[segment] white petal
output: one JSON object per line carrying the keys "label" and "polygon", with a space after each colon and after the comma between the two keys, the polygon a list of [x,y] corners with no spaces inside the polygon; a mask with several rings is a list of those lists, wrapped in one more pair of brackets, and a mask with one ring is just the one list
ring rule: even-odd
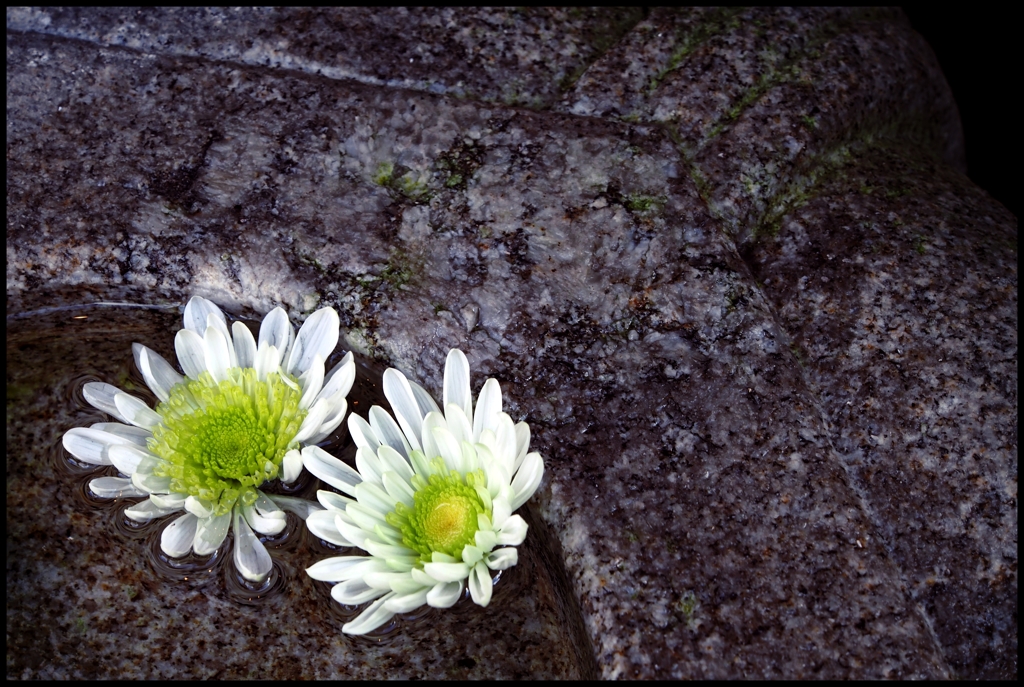
{"label": "white petal", "polygon": [[345,537],[344,537],[335,525],[334,512],[329,510],[323,510],[311,513],[305,520],[307,528],[314,536],[327,541],[338,546],[349,547],[356,546]]}
{"label": "white petal", "polygon": [[200,518],[207,518],[211,516],[213,512],[213,504],[212,502],[199,499],[193,496],[189,496],[185,501],[184,506],[185,510],[195,515]]}
{"label": "white petal", "polygon": [[260,381],[266,381],[268,374],[279,372],[280,368],[279,358],[280,358],[278,349],[272,345],[261,343],[257,351],[254,366],[257,377]]}
{"label": "white petal", "polygon": [[395,613],[408,613],[425,604],[429,588],[422,588],[418,591],[400,596],[397,595],[385,602],[384,607]]}
{"label": "white petal", "polygon": [[470,570],[469,566],[461,562],[445,563],[431,562],[424,565],[424,571],[432,578],[440,582],[451,582],[464,579],[468,576]]}
{"label": "white petal", "polygon": [[495,570],[503,570],[511,567],[517,564],[518,560],[518,556],[517,549],[510,547],[498,549],[489,553],[484,559],[488,568]]}
{"label": "white petal", "polygon": [[132,343],[136,364],[143,376],[147,385],[161,402],[166,402],[170,396],[170,390],[176,385],[185,380],[163,357],[141,344]]}
{"label": "white petal", "polygon": [[148,440],[153,436],[151,431],[147,429],[121,423],[107,422],[91,424],[90,429],[96,430],[112,434],[124,440],[122,443],[130,443],[144,448],[148,446]]}
{"label": "white petal", "polygon": [[462,441],[462,460],[463,472],[468,473],[480,469],[480,461],[477,456],[477,452],[475,446],[466,441]]}
{"label": "white petal", "polygon": [[303,409],[308,409],[319,396],[323,384],[325,371],[323,358],[318,353],[314,355],[308,369],[298,378],[303,391],[299,406]]}
{"label": "white petal", "polygon": [[288,386],[294,391],[301,393],[301,388],[297,381],[293,379],[291,375],[283,373],[283,368],[279,373],[282,382]]}
{"label": "white petal", "polygon": [[304,467],[315,476],[334,487],[350,495],[355,496],[354,488],[364,480],[359,473],[338,459],[316,446],[306,446],[301,452]]}
{"label": "white petal", "polygon": [[274,506],[274,511],[262,511],[253,506],[242,506],[241,510],[248,525],[255,531],[265,535],[275,535],[283,531],[286,525],[286,517],[283,511]]}
{"label": "white petal", "polygon": [[197,333],[189,329],[181,329],[175,336],[175,349],[178,360],[186,376],[192,379],[198,379],[202,372],[207,371],[205,344],[203,338]]}
{"label": "white petal", "polygon": [[209,316],[213,315],[215,320],[226,335],[227,331],[226,319],[219,307],[212,302],[204,298],[196,296],[190,299],[185,308],[183,320],[185,329],[192,331],[200,336],[204,334],[209,322]]}
{"label": "white petal", "polygon": [[234,510],[233,523],[233,532],[235,537],[233,559],[237,570],[242,574],[245,579],[258,582],[265,578],[272,569],[272,560],[264,545],[258,539],[247,524],[240,508],[236,506]]}
{"label": "white petal", "polygon": [[492,429],[492,432],[496,427],[498,414],[502,412],[502,400],[499,383],[492,378],[486,381],[480,393],[474,414],[473,421],[474,440],[478,441],[484,429]]}
{"label": "white petal", "polygon": [[119,393],[114,398],[115,404],[122,416],[130,424],[147,429],[151,429],[162,424],[161,416],[148,407],[142,400],[125,393]]}
{"label": "white petal", "polygon": [[348,425],[350,434],[358,449],[365,447],[375,452],[381,444],[381,440],[367,422],[360,416],[354,413],[349,416]]}
{"label": "white petal", "polygon": [[470,381],[470,369],[467,357],[459,349],[451,349],[446,360],[443,385],[443,403],[447,413],[448,404],[454,404],[463,412],[466,418],[471,418],[473,414]]}
{"label": "white petal", "polygon": [[384,470],[377,455],[367,449],[357,449],[356,456],[356,467],[363,480],[380,483]]}
{"label": "white petal", "polygon": [[320,504],[304,499],[290,496],[266,494],[267,497],[279,507],[284,510],[294,513],[305,522],[311,514],[325,510]]}
{"label": "white petal", "polygon": [[332,587],[331,594],[332,598],[339,603],[347,605],[358,605],[385,595],[391,596],[394,594],[386,589],[370,587],[362,578],[345,581]]}
{"label": "white petal", "polygon": [[487,478],[487,487],[492,497],[496,496],[499,492],[502,486],[510,484],[511,476],[505,468],[493,455],[484,443],[479,443],[475,447],[478,458]]}
{"label": "white petal", "polygon": [[129,445],[130,441],[116,435],[90,428],[72,428],[63,435],[62,442],[64,448],[76,458],[87,463],[98,465],[112,465],[109,455],[109,448],[114,445]]}
{"label": "white petal", "polygon": [[390,368],[385,371],[383,378],[383,389],[386,397],[391,404],[397,421],[412,449],[420,449],[420,440],[423,416],[406,377],[400,371]]}
{"label": "white petal", "polygon": [[232,348],[230,342],[216,326],[208,326],[205,332],[204,341],[206,357],[206,366],[214,380],[219,383],[228,379],[227,371],[231,366],[231,356],[229,352]]}
{"label": "white petal", "polygon": [[316,432],[304,442],[308,444],[316,444],[321,442],[333,433],[341,423],[347,410],[347,401],[340,392],[334,396],[327,398],[320,398],[314,403],[322,403],[326,405],[328,409],[325,417]]}
{"label": "white petal", "polygon": [[321,400],[316,402],[308,412],[301,425],[293,441],[300,443],[304,443],[317,433],[327,416],[333,409],[327,400]]}
{"label": "white petal", "polygon": [[473,565],[482,559],[484,552],[479,547],[468,544],[463,548],[462,555],[462,561],[468,565]]}
{"label": "white petal", "polygon": [[433,583],[426,585],[414,580],[410,570],[409,574],[394,578],[391,583],[391,588],[399,596],[413,593],[422,590],[425,592],[429,590]]}
{"label": "white petal", "polygon": [[486,564],[482,561],[474,566],[469,575],[468,584],[473,601],[482,607],[486,607],[490,602],[493,589],[492,580]]}
{"label": "white petal", "polygon": [[198,520],[194,515],[187,513],[170,523],[163,531],[161,535],[161,548],[169,557],[176,558],[184,556],[191,550],[196,531]]}
{"label": "white petal", "polygon": [[411,576],[406,572],[398,572],[390,569],[385,571],[369,573],[362,578],[366,585],[373,588],[387,591],[391,591],[393,583],[401,584],[402,580],[411,579]]}
{"label": "white petal", "polygon": [[[367,532],[373,532],[375,527],[379,525],[383,527],[391,527],[386,522],[384,515],[375,509],[357,502],[348,505],[345,513],[354,523]],[[343,528],[342,532],[347,534]]]}
{"label": "white petal", "polygon": [[383,474],[388,471],[394,472],[406,480],[410,480],[414,473],[411,465],[407,459],[389,446],[381,446],[376,454]]}
{"label": "white petal", "polygon": [[216,551],[224,541],[231,521],[231,512],[220,516],[212,516],[198,520],[197,530],[193,542],[193,548],[196,554],[202,556],[208,555]]}
{"label": "white petal", "polygon": [[395,509],[396,501],[380,486],[371,482],[363,482],[355,487],[356,496],[360,505],[375,510],[382,519],[390,512]]}
{"label": "white petal", "polygon": [[490,552],[494,547],[496,543],[497,537],[496,533],[490,530],[478,529],[474,536],[476,545],[482,552]]}
{"label": "white petal", "polygon": [[164,472],[168,464],[161,458],[153,454],[147,452],[142,458],[132,476],[139,475],[154,475],[158,472]]}
{"label": "white petal", "polygon": [[[434,429],[447,426],[443,416],[440,412],[431,411],[424,416],[421,431],[421,449],[427,458],[432,459],[441,455],[436,442],[433,432]],[[452,469],[458,469],[452,466],[448,466]]]}
{"label": "white petal", "polygon": [[500,497],[492,499],[492,515],[491,520],[495,529],[499,531],[503,528],[506,522],[511,515],[512,511],[511,506],[509,501]]}
{"label": "white petal", "polygon": [[141,461],[147,457],[151,457],[156,458],[150,452],[137,446],[129,444],[111,445],[107,454],[111,463],[123,474],[129,477],[135,473]]}
{"label": "white petal", "polygon": [[188,496],[185,494],[176,493],[160,494],[155,493],[150,495],[150,500],[154,506],[173,512],[182,510]]}
{"label": "white petal", "polygon": [[373,630],[379,627],[388,621],[393,617],[394,613],[385,608],[384,604],[395,593],[391,592],[373,603],[362,613],[353,620],[342,626],[343,633],[357,635],[364,634]]}
{"label": "white petal", "polygon": [[288,361],[284,366],[285,370],[297,377],[306,372],[310,367],[316,355],[320,356],[322,360],[326,360],[334,350],[338,342],[340,331],[340,322],[338,314],[333,308],[325,307],[310,315],[301,327],[289,353]]}
{"label": "white petal", "polygon": [[526,536],[528,527],[524,519],[518,515],[513,515],[506,520],[498,533],[496,543],[507,546],[517,546],[523,542]]}
{"label": "white petal", "polygon": [[359,578],[371,572],[386,571],[387,567],[385,563],[370,556],[340,556],[321,560],[305,570],[312,579],[331,582],[339,582]]}
{"label": "white petal", "polygon": [[452,582],[442,582],[435,585],[427,594],[427,602],[431,607],[440,608],[448,608],[455,604],[461,597],[464,589],[464,583],[461,580]]}
{"label": "white petal", "polygon": [[238,367],[238,362],[230,331],[222,314],[218,318],[212,313],[208,315],[207,324],[207,334],[212,326],[226,342],[228,364],[228,368]]}
{"label": "white petal", "polygon": [[524,422],[520,422],[515,425],[516,441],[516,455],[511,473],[515,473],[520,467],[528,451],[530,442],[530,429],[528,424]]}
{"label": "white petal", "polygon": [[156,506],[151,499],[146,499],[125,510],[124,512],[126,516],[138,522],[144,522],[170,514],[181,509],[163,509]]}
{"label": "white petal", "polygon": [[[265,518],[280,520],[286,520],[286,516],[284,512],[269,495],[262,491],[257,489],[257,498],[253,505],[257,514]],[[263,532],[270,535],[272,532]]]}
{"label": "white petal", "polygon": [[424,417],[432,412],[440,413],[440,409],[436,402],[424,388],[417,383],[407,380],[410,388],[416,401],[421,413]]}
{"label": "white petal", "polygon": [[115,477],[99,477],[90,481],[89,488],[96,496],[103,498],[116,498],[129,497],[146,496],[149,494],[133,486],[130,479]]}
{"label": "white petal", "polygon": [[447,584],[445,583],[439,583],[427,574],[422,569],[414,568],[409,571],[412,581],[422,585],[420,586],[433,587],[439,584]]}
{"label": "white petal", "polygon": [[535,493],[542,479],[544,468],[543,461],[539,453],[533,452],[527,455],[511,483],[513,489],[515,493],[515,497],[511,504],[513,511],[517,509]]}
{"label": "white petal", "polygon": [[377,558],[385,560],[389,558],[408,556],[414,552],[402,545],[395,545],[385,544],[372,540],[368,540],[363,543],[366,551]]}
{"label": "white petal", "polygon": [[370,425],[376,435],[380,439],[381,443],[390,446],[404,456],[409,457],[411,447],[403,432],[391,415],[379,406],[372,406],[368,414]]}
{"label": "white petal", "polygon": [[317,499],[323,507],[329,510],[339,510],[343,512],[347,509],[347,505],[354,502],[354,499],[342,495],[335,492],[320,489],[317,492]]}
{"label": "white petal", "polygon": [[449,430],[460,443],[464,441],[472,443],[474,441],[473,436],[473,431],[471,422],[462,409],[453,404],[446,405],[445,413],[446,423]]}
{"label": "white petal", "polygon": [[292,449],[283,456],[281,481],[287,485],[295,481],[301,473],[303,465],[302,458],[300,451],[296,449]]}
{"label": "white petal", "polygon": [[[343,538],[350,542],[352,546],[363,548],[367,539],[373,534],[378,522],[369,519],[367,526],[365,527],[357,523],[348,510],[345,511],[333,511],[334,515],[334,525]],[[359,514],[358,518],[362,521],[368,520]]]}
{"label": "white petal", "polygon": [[172,477],[165,477],[156,475],[150,472],[144,472],[141,470],[137,469],[131,476],[132,482],[137,488],[142,489],[152,494],[165,494],[169,492]]}
{"label": "white petal", "polygon": [[254,367],[257,348],[255,339],[248,327],[243,322],[237,321],[232,324],[231,330],[233,335],[233,345],[237,362],[237,366],[244,369]]}
{"label": "white petal", "polygon": [[443,458],[447,466],[451,469],[461,472],[469,472],[464,470],[463,451],[460,443],[445,425],[433,428],[433,437],[439,453]]}
{"label": "white petal", "polygon": [[410,455],[410,460],[415,473],[427,478],[431,475],[437,472],[423,453],[419,451],[412,451]]}
{"label": "white petal", "polygon": [[511,417],[505,413],[499,413],[495,435],[495,442],[492,448],[495,458],[499,460],[505,468],[508,475],[513,475],[516,455],[516,431]]}
{"label": "white petal", "polygon": [[125,515],[137,522],[146,522],[157,518],[161,518],[177,511],[162,508],[158,508],[151,499],[146,499],[145,501],[141,501],[130,508],[125,508]]}
{"label": "white petal", "polygon": [[89,382],[84,385],[83,392],[85,399],[94,407],[114,417],[122,422],[128,422],[121,414],[117,408],[114,400],[117,394],[124,393],[119,389],[112,385],[100,382]]}
{"label": "white petal", "polygon": [[266,345],[275,347],[278,357],[275,363],[280,366],[285,355],[294,340],[294,332],[287,315],[282,308],[278,307],[270,312],[261,323],[258,340],[258,348],[262,348]]}
{"label": "white petal", "polygon": [[340,393],[342,396],[346,396],[351,389],[356,375],[356,368],[353,356],[350,351],[343,358],[326,376],[319,397],[328,398]]}
{"label": "white petal", "polygon": [[414,506],[414,491],[408,481],[391,471],[386,471],[382,477],[382,483],[387,493],[396,503],[400,502],[411,508]]}

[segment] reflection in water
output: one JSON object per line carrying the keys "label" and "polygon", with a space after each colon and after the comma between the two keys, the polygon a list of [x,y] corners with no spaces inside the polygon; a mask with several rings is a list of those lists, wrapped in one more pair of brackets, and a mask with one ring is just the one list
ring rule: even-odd
{"label": "reflection in water", "polygon": [[226,539],[218,550],[208,556],[198,556],[190,551],[185,557],[175,558],[167,556],[160,547],[160,538],[164,523],[169,523],[181,515],[175,514],[162,519],[145,537],[147,560],[156,574],[161,578],[170,582],[185,583],[192,587],[202,587],[215,580],[220,569],[231,554],[230,539]]}
{"label": "reflection in water", "polygon": [[[256,534],[273,556],[273,569],[267,578],[258,584],[247,580],[237,570],[232,560],[233,540],[231,533],[215,553],[199,557],[190,551],[185,557],[173,558],[161,551],[160,540],[164,527],[182,515],[178,513],[144,523],[138,523],[125,515],[123,511],[142,500],[136,497],[112,499],[98,497],[89,488],[90,481],[99,476],[121,476],[114,466],[100,467],[79,461],[65,450],[59,436],[48,455],[55,471],[71,483],[80,505],[92,510],[108,512],[108,530],[113,536],[144,541],[148,566],[162,579],[194,588],[207,586],[220,578],[229,599],[244,605],[258,606],[278,595],[321,556],[310,559],[305,556],[293,565],[289,556],[311,549],[314,554],[336,554],[339,548],[310,536],[299,517],[288,511],[285,530],[275,536]],[[112,377],[77,370],[59,382],[59,398],[67,402],[80,426],[115,420],[87,403],[83,387],[90,382],[110,383],[142,399],[152,408],[159,402],[148,388],[131,355],[132,332],[115,330],[109,333],[113,343],[123,338],[124,342]],[[354,353],[357,358],[357,379],[348,397],[349,408],[366,410],[373,405],[383,405],[390,410],[382,391],[382,368]],[[304,470],[296,481],[287,485],[276,480],[260,487],[267,493],[316,500],[316,492],[322,488],[332,489]],[[318,445],[354,465],[355,448],[344,421],[335,432]],[[341,361],[345,351],[336,350],[324,364],[328,370]],[[243,320],[257,338],[260,320]],[[326,602],[347,617],[348,612],[330,599],[328,588]],[[169,362],[176,363],[176,356],[160,351]]]}
{"label": "reflection in water", "polygon": [[[560,606],[576,602],[569,591],[550,597],[551,574],[564,575],[557,561],[548,566],[541,532],[531,532],[522,546],[519,565],[496,575],[491,605],[481,609],[466,595],[450,609],[417,608],[364,637],[343,636],[341,627],[364,608],[342,606],[331,599],[331,584],[311,580],[304,570],[317,561],[337,555],[364,555],[361,550],[334,546],[313,536],[291,512],[284,533],[260,538],[272,553],[273,571],[259,586],[240,578],[233,563],[231,534],[212,556],[171,559],[160,551],[160,534],[179,514],[141,524],[128,519],[123,512],[141,498],[99,499],[87,487],[94,477],[118,475],[116,468],[80,463],[64,450],[61,439],[67,429],[112,420],[83,399],[85,382],[111,383],[154,406],[156,401],[135,368],[130,343],[141,341],[175,365],[174,334],[181,325],[181,315],[172,311],[118,311],[96,307],[8,320],[8,547],[25,553],[8,561],[8,642],[17,648],[19,665],[82,669],[85,646],[101,668],[97,674],[116,677],[118,660],[135,660],[141,675],[168,676],[150,655],[170,639],[179,639],[182,617],[204,597],[218,601],[219,617],[190,624],[187,642],[171,642],[192,667],[182,675],[215,675],[208,661],[225,663],[223,675],[242,677],[264,674],[240,658],[210,657],[207,651],[222,626],[243,639],[255,629],[265,634],[290,624],[310,637],[325,638],[325,649],[355,660],[350,664],[304,663],[297,674],[480,677],[489,675],[579,677],[571,636],[584,636],[576,615],[567,622]],[[383,369],[356,355],[357,377],[349,398],[349,410],[365,416],[371,405],[389,406],[380,389]],[[266,484],[264,491],[315,501],[318,489],[333,490],[305,471],[294,485]],[[344,424],[320,446],[354,466],[355,447]],[[281,645],[267,648],[268,660],[279,668],[295,660]],[[341,359],[340,351],[327,362],[328,369]],[[40,623],[55,630],[40,634]],[[258,334],[257,321],[246,323]]]}
{"label": "reflection in water", "polygon": [[[74,484],[74,493],[83,505],[93,510],[108,511],[109,530],[114,536],[144,540],[147,564],[162,580],[195,588],[221,583],[228,598],[242,605],[261,606],[281,593],[312,563],[325,557],[341,555],[365,555],[361,550],[338,547],[311,535],[296,515],[287,512],[287,527],[275,536],[257,535],[272,554],[273,568],[269,576],[259,584],[248,581],[237,571],[232,560],[233,542],[231,533],[215,553],[199,557],[190,551],[185,557],[173,558],[161,551],[160,540],[163,529],[181,515],[174,514],[145,523],[135,522],[123,513],[141,498],[110,499],[97,497],[89,488],[89,481],[101,475],[119,476],[115,467],[97,467],[77,460],[66,451],[58,439],[51,454],[56,469]],[[157,402],[134,363],[129,342],[125,344],[113,380],[80,371],[64,380],[60,394],[83,420],[79,426],[113,420],[87,403],[83,390],[85,383],[98,381],[112,383],[155,406]],[[360,356],[357,360],[356,381],[348,397],[349,408],[364,413],[374,404],[391,411],[382,391],[382,369]],[[387,643],[401,631],[432,623],[441,611],[425,605],[409,613],[397,615],[375,631],[352,639],[379,645]],[[335,490],[304,470],[296,482],[286,485],[276,480],[261,487],[265,492],[314,500],[319,489]],[[354,467],[355,447],[344,421],[336,431],[318,445]],[[337,603],[330,597],[331,583],[315,582],[314,586],[331,615],[339,621],[339,626],[355,618],[365,606],[348,606]],[[457,614],[473,613],[482,611],[472,602],[468,587],[454,607],[442,611]],[[502,592],[510,571],[497,571],[493,580],[495,596]],[[342,359],[344,351],[335,351],[324,366],[329,370]],[[243,320],[257,337],[260,322]]]}

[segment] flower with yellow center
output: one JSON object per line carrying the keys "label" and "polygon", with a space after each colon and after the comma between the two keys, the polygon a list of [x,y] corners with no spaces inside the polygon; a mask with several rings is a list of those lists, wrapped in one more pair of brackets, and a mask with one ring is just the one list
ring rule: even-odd
{"label": "flower with yellow center", "polygon": [[491,571],[513,567],[518,561],[516,548],[526,537],[527,525],[521,516],[512,513],[534,494],[544,473],[541,454],[528,452],[530,433],[527,423],[516,423],[503,411],[499,382],[487,379],[474,407],[470,391],[470,367],[463,352],[453,349],[447,357],[443,386],[444,414],[426,391],[393,368],[384,372],[383,389],[395,413],[394,418],[377,405],[369,410],[369,421],[350,415],[349,430],[357,446],[355,470],[316,446],[302,449],[303,464],[312,473],[347,495],[321,489],[317,497],[326,510],[312,513],[305,523],[313,534],[336,545],[362,548],[368,556],[339,556],[320,561],[306,570],[312,578],[335,583],[331,597],[343,604],[354,605],[373,601],[358,617],[343,626],[344,633],[363,634],[383,625],[396,613],[408,612],[425,604],[439,608],[452,607],[468,585],[473,602],[487,607],[492,595]]}
{"label": "flower with yellow center", "polygon": [[78,459],[91,464],[115,466],[125,477],[102,477],[91,480],[90,491],[103,498],[148,496],[124,512],[140,523],[184,510],[161,534],[161,548],[168,556],[209,555],[220,547],[230,528],[234,534],[234,563],[241,574],[251,581],[262,581],[271,570],[271,557],[253,531],[270,536],[282,532],[286,523],[284,507],[305,518],[316,506],[296,498],[266,495],[259,487],[270,480],[295,481],[303,467],[299,449],[325,439],[340,425],[347,408],[346,396],[354,381],[355,365],[350,353],[325,376],[325,359],[333,352],[339,337],[339,315],[330,307],[312,313],[296,335],[283,309],[275,308],[261,323],[258,343],[244,323],[234,322],[229,332],[224,314],[213,302],[193,296],[184,309],[184,327],[175,337],[175,350],[185,377],[148,347],[133,343],[135,363],[160,403],[155,408],[109,384],[93,382],[84,385],[85,400],[118,420],[70,430],[63,437],[63,446]]}

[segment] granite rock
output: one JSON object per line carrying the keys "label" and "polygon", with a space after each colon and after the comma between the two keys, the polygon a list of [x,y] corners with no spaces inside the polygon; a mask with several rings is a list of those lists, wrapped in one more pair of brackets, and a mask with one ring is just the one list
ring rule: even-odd
{"label": "granite rock", "polygon": [[[33,323],[43,308],[102,300],[179,305],[193,292],[250,316],[283,304],[297,321],[321,304],[340,310],[347,346],[408,373],[436,394],[447,348],[466,350],[475,375],[499,378],[512,417],[528,421],[549,469],[534,504],[530,581],[511,577],[508,613],[525,631],[503,628],[470,657],[459,619],[400,633],[385,646],[368,648],[338,634],[335,616],[308,617],[310,604],[327,607],[307,580],[262,616],[213,591],[185,594],[134,560],[138,543],[111,537],[101,552],[83,542],[110,514],[73,510],[59,471],[28,453],[14,461],[8,491],[8,542],[31,551],[8,574],[8,676],[212,676],[208,627],[202,643],[167,643],[193,605],[220,615],[242,658],[262,642],[261,677],[427,675],[604,677],[1013,677],[1016,673],[1016,255],[1014,218],[962,176],[963,148],[955,106],[931,52],[898,11],[879,10],[473,11],[461,16],[429,11],[165,10],[155,13],[42,9],[8,12],[8,314]],[[123,642],[111,628],[71,632],[94,578],[148,576],[146,603],[175,610],[145,646],[166,659],[132,667],[114,660]],[[51,446],[74,419],[58,407],[68,399],[43,385],[9,421],[9,444]],[[40,499],[60,510],[67,543],[37,520],[28,505]],[[97,373],[127,375],[127,356],[101,348],[121,366],[63,354]],[[122,626],[137,610],[108,593],[103,619]],[[27,630],[38,595],[54,599],[41,610],[49,637]],[[38,365],[11,352],[8,369]],[[399,49],[377,49],[388,36],[401,36]],[[302,542],[296,556],[313,556],[317,542]],[[283,622],[295,640],[271,641]],[[236,661],[219,674],[243,676]],[[107,659],[76,668],[87,654]]]}
{"label": "granite rock", "polygon": [[755,277],[764,284],[779,321],[792,336],[792,345],[831,429],[834,446],[865,495],[912,598],[926,609],[955,674],[991,678],[1010,676],[1016,671],[1017,449],[1017,296],[1015,219],[962,177],[910,145],[887,142],[852,146],[844,164],[808,192],[806,201],[780,218],[778,234],[762,236],[742,247]]}
{"label": "granite rock", "polygon": [[673,131],[681,151],[690,162],[710,207],[733,234],[755,233],[775,220],[780,205],[790,199],[804,177],[817,175],[832,166],[836,147],[851,140],[891,137],[913,140],[962,172],[967,171],[958,111],[932,52],[898,10],[869,8],[697,8],[684,10],[655,9],[634,30],[592,66],[562,99],[559,107],[578,114],[663,123]]}
{"label": "granite rock", "polygon": [[37,31],[109,45],[120,45],[151,53],[197,56],[236,63],[298,70],[338,79],[351,79],[370,84],[406,88],[534,108],[548,107],[606,50],[643,18],[640,8],[432,8],[428,7],[242,8],[19,8],[8,11],[8,30]]}

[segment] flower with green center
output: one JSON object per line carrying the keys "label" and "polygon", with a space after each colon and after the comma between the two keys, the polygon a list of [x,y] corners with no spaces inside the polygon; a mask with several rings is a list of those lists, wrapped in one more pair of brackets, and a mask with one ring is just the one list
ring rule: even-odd
{"label": "flower with green center", "polygon": [[339,337],[339,317],[331,307],[311,314],[296,335],[283,309],[275,308],[261,323],[258,342],[244,323],[234,322],[229,331],[224,313],[211,301],[193,296],[184,309],[184,326],[175,336],[175,350],[185,376],[178,373],[166,360],[144,345],[133,344],[135,363],[159,402],[155,409],[112,385],[92,381],[83,387],[86,401],[120,421],[96,423],[89,428],[72,428],[63,437],[63,446],[78,459],[91,464],[115,466],[125,477],[102,477],[91,480],[90,491],[103,498],[148,496],[124,512],[135,521],[144,522],[184,510],[161,533],[161,548],[168,556],[209,555],[219,548],[231,528],[234,535],[234,563],[246,580],[261,581],[271,570],[270,554],[252,531],[267,535],[280,534],[286,523],[284,507],[306,518],[316,506],[297,498],[267,495],[259,488],[270,480],[294,481],[302,471],[301,449],[327,438],[341,423],[347,408],[346,397],[354,382],[355,366],[351,352],[325,376],[325,359],[333,352]]}
{"label": "flower with green center", "polygon": [[464,353],[453,349],[447,356],[443,386],[444,414],[426,391],[393,368],[384,372],[383,389],[395,413],[395,418],[376,405],[369,410],[369,422],[352,414],[348,427],[357,447],[355,470],[316,446],[302,449],[303,464],[312,473],[346,495],[320,489],[317,499],[327,509],[310,514],[305,524],[316,536],[340,546],[362,548],[368,556],[339,556],[320,561],[306,570],[312,578],[335,583],[331,596],[341,604],[355,605],[373,601],[361,614],[341,628],[348,634],[364,634],[384,624],[396,613],[408,612],[425,604],[442,609],[454,605],[468,585],[473,602],[486,607],[492,596],[491,570],[503,570],[518,563],[517,547],[525,538],[528,527],[521,516],[512,514],[538,489],[544,469],[540,453],[528,453],[530,431],[526,422],[515,423],[502,409],[502,396],[497,380],[487,379],[474,407],[470,391],[470,369]]}

